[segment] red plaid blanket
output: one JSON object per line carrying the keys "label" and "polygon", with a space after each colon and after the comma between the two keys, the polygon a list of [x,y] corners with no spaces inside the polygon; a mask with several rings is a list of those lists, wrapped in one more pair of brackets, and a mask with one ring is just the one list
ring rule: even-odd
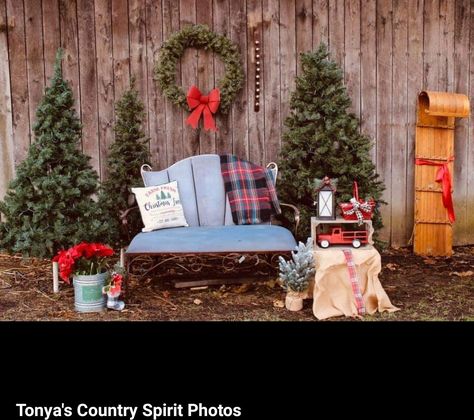
{"label": "red plaid blanket", "polygon": [[228,196],[234,223],[241,225],[250,224],[258,224],[270,221],[271,215],[281,213],[272,172],[269,170],[245,160],[240,159],[233,155],[229,154],[220,156],[221,168],[222,175],[224,179],[225,190]]}
{"label": "red plaid blanket", "polygon": [[353,293],[356,303],[357,310],[359,315],[364,315],[366,312],[365,304],[363,298],[360,288],[360,284],[353,257],[352,251],[344,249],[343,252],[345,256],[346,262],[348,269]]}

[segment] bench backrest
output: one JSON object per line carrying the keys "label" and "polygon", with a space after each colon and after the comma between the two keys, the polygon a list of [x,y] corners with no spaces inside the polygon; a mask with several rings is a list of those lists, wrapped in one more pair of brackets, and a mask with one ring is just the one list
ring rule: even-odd
{"label": "bench backrest", "polygon": [[207,154],[194,156],[184,159],[161,171],[153,171],[146,164],[142,169],[142,176],[145,186],[159,185],[176,180],[177,181],[185,216],[189,226],[218,226],[234,224],[229,203],[225,193],[223,178],[221,172],[219,155]]}

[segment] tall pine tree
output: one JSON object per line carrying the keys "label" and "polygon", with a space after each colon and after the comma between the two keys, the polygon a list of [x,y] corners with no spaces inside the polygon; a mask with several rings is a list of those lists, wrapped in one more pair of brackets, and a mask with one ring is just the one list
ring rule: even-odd
{"label": "tall pine tree", "polygon": [[11,182],[4,201],[0,203],[0,211],[4,216],[5,222],[0,224],[0,249],[29,256],[40,257],[52,257],[60,248],[65,248],[82,241],[93,241],[102,237],[105,227],[99,220],[98,208],[91,196],[97,192],[98,175],[89,164],[89,157],[85,156],[78,147],[81,137],[81,125],[75,111],[73,94],[68,82],[63,79],[61,68],[62,51],[58,50],[50,87],[46,88],[45,93],[37,109],[34,130],[35,141],[31,144],[26,158],[17,168],[16,177]]}
{"label": "tall pine tree", "polygon": [[[296,87],[291,96],[290,104],[291,112],[285,122],[286,129],[284,133],[281,152],[279,194],[283,202],[297,203],[301,211],[302,225],[300,232],[303,238],[310,235],[310,217],[315,215],[315,208],[313,204],[315,199],[314,184],[315,177],[321,179],[325,176],[338,179],[337,202],[347,202],[352,196],[352,180],[358,180],[360,198],[372,197],[380,202],[382,192],[384,187],[375,170],[375,166],[370,158],[371,140],[359,131],[359,122],[356,116],[349,112],[351,102],[343,83],[343,73],[336,63],[329,59],[326,46],[322,43],[317,51],[301,54],[302,74],[296,78]],[[383,225],[377,208],[374,215],[374,226],[377,230]]]}
{"label": "tall pine tree", "polygon": [[141,230],[142,224],[140,215],[138,211],[130,214],[127,226],[121,226],[120,212],[130,207],[134,200],[131,187],[143,186],[140,171],[141,165],[151,162],[148,145],[149,140],[146,136],[142,126],[145,115],[144,106],[135,87],[135,82],[132,77],[130,89],[126,91],[116,106],[115,142],[111,145],[107,160],[108,178],[102,185],[99,203],[104,219],[109,224],[108,235],[108,243],[117,247],[128,245],[132,237]]}

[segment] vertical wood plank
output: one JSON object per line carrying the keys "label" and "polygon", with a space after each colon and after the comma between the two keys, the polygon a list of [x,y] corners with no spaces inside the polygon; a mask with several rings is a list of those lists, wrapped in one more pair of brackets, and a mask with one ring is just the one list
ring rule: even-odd
{"label": "vertical wood plank", "polygon": [[59,0],[42,0],[42,10],[43,32],[43,44],[44,66],[44,70],[47,84],[49,79],[52,77],[55,58],[57,50],[61,45],[60,34],[59,4]]}
{"label": "vertical wood plank", "polygon": [[454,52],[454,10],[455,2],[452,0],[440,0],[439,7],[440,7],[439,18],[439,35],[440,39],[439,60],[439,71],[438,90],[452,92],[454,84],[454,66],[453,62]]}
{"label": "vertical wood plank", "polygon": [[[147,64],[146,25],[146,13],[145,0],[129,0],[129,29],[130,73],[136,78],[136,88],[139,93],[139,96],[144,105],[146,111],[146,104],[148,104]],[[147,114],[145,110],[145,120],[143,123],[143,128],[146,134],[149,135],[149,130]]]}
{"label": "vertical wood plank", "polygon": [[248,113],[247,88],[247,32],[242,28],[246,28],[246,6],[245,1],[237,2],[231,0],[230,5],[231,26],[230,24],[230,39],[237,45],[241,55],[242,65],[244,72],[244,78],[243,87],[236,97],[235,101],[232,108],[231,126],[233,131],[233,153],[238,156],[244,159],[249,159],[249,152],[248,133],[247,129],[248,123],[247,119]]}
{"label": "vertical wood plank", "polygon": [[336,61],[344,69],[344,35],[345,27],[344,29],[345,13],[344,0],[329,0],[329,46],[332,59]]}
{"label": "vertical wood plank", "polygon": [[[468,177],[467,181],[466,202],[466,223],[464,228],[465,236],[463,239],[464,243],[471,244],[474,242],[474,237],[473,233],[474,229],[474,214],[472,210],[474,205],[474,144],[474,122],[473,118],[474,98],[474,19],[474,2],[471,0],[470,5],[470,36],[469,83],[469,96],[471,103],[471,113],[469,119],[465,118],[463,119],[468,125],[468,135],[466,139],[468,144],[467,169]],[[467,67],[467,63],[465,63],[464,67]]]}
{"label": "vertical wood plank", "polygon": [[376,3],[371,0],[361,0],[361,10],[360,14],[361,22],[360,44],[361,52],[360,62],[361,68],[361,90],[360,94],[361,132],[369,136],[373,142],[371,153],[372,160],[376,163],[376,124],[377,90],[376,67]]}
{"label": "vertical wood plank", "polygon": [[[472,229],[472,223],[469,227],[468,219],[472,220],[472,209],[467,207],[468,203],[467,198],[468,191],[469,165],[468,157],[469,151],[468,145],[469,133],[469,120],[466,118],[456,119],[455,138],[455,157],[453,183],[454,187],[453,198],[456,215],[456,221],[454,225],[454,245],[460,245],[469,243]],[[455,31],[454,82],[455,92],[460,93],[469,94],[469,40],[471,31],[470,24],[470,11],[472,7],[471,2],[467,0],[456,0],[455,7]],[[471,102],[471,110],[473,105]]]}
{"label": "vertical wood plank", "polygon": [[[0,97],[0,166],[0,200],[2,200],[8,189],[8,184],[13,177],[15,172],[14,155],[13,123],[12,118],[12,108],[11,93],[9,60],[7,38],[7,31],[0,31],[0,85],[3,91]],[[7,26],[6,1],[0,0],[0,25]]]}
{"label": "vertical wood plank", "polygon": [[97,68],[97,92],[99,149],[100,159],[100,174],[102,181],[107,178],[107,169],[106,161],[108,150],[114,139],[113,125],[114,117],[114,73],[112,43],[112,0],[95,0],[95,20],[96,42]]}
{"label": "vertical wood plank", "polygon": [[33,131],[33,126],[36,119],[36,109],[43,95],[45,83],[44,74],[43,46],[42,13],[41,0],[27,0],[25,3],[25,21],[26,43],[26,53],[28,80],[29,102],[30,130],[30,137],[33,141],[34,136]]}
{"label": "vertical wood plank", "polygon": [[438,90],[439,66],[438,56],[439,50],[439,0],[425,0],[424,5],[424,88],[430,90]]}
{"label": "vertical wood plank", "polygon": [[7,19],[15,22],[13,27],[8,28],[8,49],[10,64],[11,96],[13,119],[13,130],[15,150],[14,151],[14,161],[16,167],[26,156],[30,143],[29,105],[28,98],[28,79],[26,61],[24,9],[22,1],[11,0],[7,0]]}
{"label": "vertical wood plank", "polygon": [[[198,87],[204,92],[208,92],[215,87],[214,70],[214,58],[212,52],[199,49],[197,53],[197,75]],[[213,0],[199,0],[196,9],[196,22],[199,24],[206,24],[211,30],[213,26]],[[214,132],[201,130],[199,137],[199,150],[201,154],[216,153],[216,136]]]}
{"label": "vertical wood plank", "polygon": [[[176,162],[182,158],[183,154],[182,131],[182,117],[183,113],[182,109],[174,105],[169,100],[165,99],[166,109],[166,137],[168,166]],[[179,2],[172,0],[163,0],[163,38],[165,42],[171,34],[179,29]],[[181,86],[181,68],[179,63],[177,67],[176,83]]]}
{"label": "vertical wood plank", "polygon": [[84,153],[91,157],[90,163],[95,170],[100,174],[100,157],[98,123],[98,110],[96,56],[95,15],[94,0],[77,0],[78,30],[80,88],[81,96],[81,111],[83,128],[82,131],[82,141]]}
{"label": "vertical wood plank", "polygon": [[351,110],[360,119],[360,92],[361,88],[360,83],[360,79],[361,65],[360,60],[361,46],[360,47],[361,28],[360,3],[352,0],[345,0],[345,29],[344,33],[345,41],[345,84],[352,103]]}
{"label": "vertical wood plank", "polygon": [[295,0],[280,1],[280,64],[281,76],[280,99],[280,121],[282,126],[282,130],[285,130],[284,123],[290,112],[290,108],[289,104],[291,94],[295,86],[295,82],[297,62],[300,60],[300,56],[296,54],[295,13]]}
{"label": "vertical wood plank", "polygon": [[312,46],[313,44],[313,49],[317,49],[320,43],[324,43],[328,46],[329,38],[329,11],[328,0],[313,0],[313,28],[312,32],[313,38]]}
{"label": "vertical wood plank", "polygon": [[393,60],[392,83],[393,88],[392,107],[392,139],[391,143],[392,165],[391,198],[390,202],[392,209],[392,218],[391,245],[398,247],[405,245],[407,241],[406,204],[407,199],[411,199],[406,196],[407,175],[407,111],[407,77],[408,69],[407,64],[408,22],[408,0],[393,0]]}
{"label": "vertical wood plank", "polygon": [[[297,73],[299,74],[301,70],[300,66],[299,57],[302,52],[307,52],[312,50],[312,23],[313,9],[312,0],[296,0],[296,48],[298,60],[297,61]],[[282,3],[286,3],[283,0],[280,7],[282,7]],[[287,10],[290,14],[291,11]]]}
{"label": "vertical wood plank", "polygon": [[116,103],[121,98],[123,94],[130,86],[130,72],[129,29],[128,0],[112,0],[112,26],[114,73],[114,98]]}
{"label": "vertical wood plank", "polygon": [[[227,115],[217,114],[216,119],[216,124],[218,128],[216,135],[216,150],[218,154],[232,153],[233,133],[231,125],[232,118],[231,111]],[[229,36],[230,30],[230,18],[229,13],[230,7],[229,0],[214,0],[214,4],[213,23],[214,31],[225,36]],[[215,83],[218,87],[218,83],[225,73],[225,68],[219,56],[215,55],[214,59]]]}
{"label": "vertical wood plank", "polygon": [[[181,67],[182,87],[186,93],[190,87],[197,84],[197,50],[189,48],[185,51],[181,59]],[[199,128],[195,130],[185,122],[190,112],[183,112],[183,139],[182,137],[184,157],[187,157],[199,154],[199,138],[200,132],[204,131],[202,124],[202,119],[199,123]],[[196,23],[196,5],[195,0],[180,0],[180,29]],[[201,89],[201,91],[205,96],[209,93]]]}
{"label": "vertical wood plank", "polygon": [[155,63],[159,49],[163,41],[163,19],[161,1],[147,0],[146,5],[147,56],[147,68],[148,76],[147,80],[148,98],[148,118],[150,137],[150,143],[151,163],[154,168],[161,169],[165,169],[167,165],[166,134],[166,111],[160,93],[155,85],[153,76]]}
{"label": "vertical wood plank", "polygon": [[280,149],[280,103],[279,99],[280,91],[280,65],[279,42],[279,6],[278,2],[267,0],[263,0],[263,50],[264,58],[263,75],[265,88],[264,93],[265,127],[265,148],[264,159],[265,163],[271,162],[276,160]]}
{"label": "vertical wood plank", "polygon": [[407,238],[411,237],[413,231],[415,194],[414,187],[415,167],[414,163],[415,159],[415,139],[416,123],[417,101],[418,93],[422,90],[423,80],[423,8],[423,0],[408,1],[408,66],[407,89],[407,131],[408,135],[407,160],[406,212],[407,226]]}
{"label": "vertical wood plank", "polygon": [[380,240],[389,241],[391,228],[391,195],[392,191],[391,184],[392,173],[391,166],[391,139],[392,109],[391,103],[392,95],[392,0],[382,2],[377,4],[377,112],[377,170],[385,184],[386,188],[382,197],[389,205],[382,206],[381,210],[384,226],[380,233]]}
{"label": "vertical wood plank", "polygon": [[74,96],[75,104],[75,108],[78,115],[81,116],[81,101],[80,92],[79,69],[78,37],[77,14],[77,0],[60,0],[60,19],[61,41],[61,45],[64,51],[62,66],[63,74],[64,78],[69,82]]}
{"label": "vertical wood plank", "polygon": [[263,45],[262,26],[262,0],[247,0],[247,37],[249,46],[247,58],[248,66],[248,83],[247,92],[249,104],[248,111],[248,118],[249,152],[251,161],[258,164],[262,164],[264,160],[264,102],[263,98],[265,93],[266,87],[263,77],[260,78],[260,86],[261,90],[260,97],[260,108],[259,112],[254,112],[255,96],[255,49],[254,40],[259,40],[262,48],[261,53],[261,76],[267,64],[265,45]]}

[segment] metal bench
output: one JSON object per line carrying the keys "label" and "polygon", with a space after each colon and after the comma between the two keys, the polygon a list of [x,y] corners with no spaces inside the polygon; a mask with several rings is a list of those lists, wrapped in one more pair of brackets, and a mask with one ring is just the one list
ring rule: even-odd
{"label": "metal bench", "polygon": [[[161,171],[154,171],[147,165],[142,166],[142,175],[145,186],[158,185],[177,180],[181,201],[189,227],[172,228],[137,234],[132,240],[125,253],[125,264],[129,272],[143,277],[155,273],[163,273],[174,278],[184,278],[187,280],[174,282],[176,287],[186,287],[240,281],[244,281],[246,273],[253,276],[274,273],[278,266],[278,255],[288,255],[297,243],[292,233],[284,227],[273,224],[245,225],[234,225],[230,207],[224,188],[219,156],[209,154],[195,156],[184,159]],[[299,222],[299,212],[296,206],[280,203],[283,206],[290,207],[295,213],[295,232]],[[276,164],[272,163],[267,166],[272,170],[275,183],[278,171]],[[123,213],[122,218],[124,224],[129,211]],[[214,275],[219,279],[202,279]]]}

